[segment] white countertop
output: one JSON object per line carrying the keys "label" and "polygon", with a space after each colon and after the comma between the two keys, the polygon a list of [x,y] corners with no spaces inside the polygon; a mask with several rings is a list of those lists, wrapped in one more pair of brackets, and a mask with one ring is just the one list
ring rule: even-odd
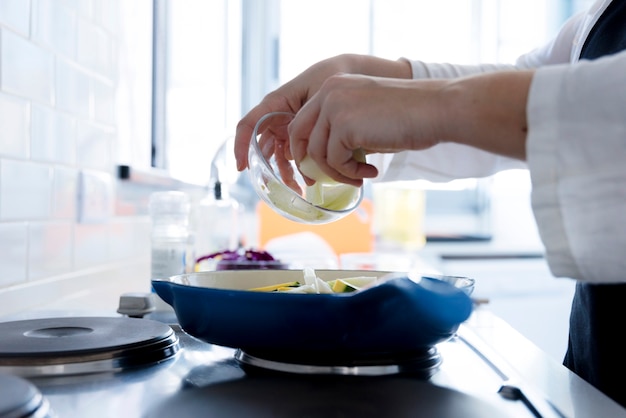
{"label": "white countertop", "polygon": [[490,311],[488,307],[478,306],[470,318],[463,326],[467,328],[493,350],[493,355],[500,358],[511,370],[514,378],[522,381],[544,398],[549,400],[567,417],[587,417],[591,418],[604,417],[626,417],[626,410],[552,358],[504,321]]}

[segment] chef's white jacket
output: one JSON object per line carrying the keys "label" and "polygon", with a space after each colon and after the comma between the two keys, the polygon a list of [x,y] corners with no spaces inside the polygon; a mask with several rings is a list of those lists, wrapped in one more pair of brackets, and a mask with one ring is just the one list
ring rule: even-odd
{"label": "chef's white jacket", "polygon": [[537,68],[531,86],[527,107],[528,129],[526,163],[458,144],[444,143],[425,151],[408,151],[386,156],[377,163],[381,170],[380,181],[404,180],[420,178],[432,181],[444,181],[466,177],[484,177],[505,169],[529,168],[532,185],[532,207],[551,271],[557,277],[567,277],[589,282],[626,282],[626,52],[590,61],[578,61],[584,42],[591,28],[611,1],[602,0],[595,3],[587,12],[576,15],[567,21],[555,39],[546,45],[520,57],[515,65],[480,65],[474,66],[426,63],[410,59],[414,78],[451,78],[484,72],[515,68]]}

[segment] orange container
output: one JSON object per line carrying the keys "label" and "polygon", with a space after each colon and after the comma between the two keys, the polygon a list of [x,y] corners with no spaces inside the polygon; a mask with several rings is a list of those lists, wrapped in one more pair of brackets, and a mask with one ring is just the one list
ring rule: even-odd
{"label": "orange container", "polygon": [[257,206],[259,247],[263,249],[269,240],[279,237],[308,231],[318,235],[326,241],[333,249],[337,255],[344,253],[361,252],[371,252],[374,247],[374,237],[372,232],[373,204],[369,199],[364,198],[357,209],[342,219],[327,224],[315,225],[302,224],[288,219],[275,212],[262,200]]}

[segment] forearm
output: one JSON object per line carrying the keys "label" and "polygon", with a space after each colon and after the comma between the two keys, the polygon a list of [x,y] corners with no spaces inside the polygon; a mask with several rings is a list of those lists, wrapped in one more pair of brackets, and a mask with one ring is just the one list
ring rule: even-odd
{"label": "forearm", "polygon": [[403,59],[397,60],[390,60],[367,55],[357,55],[349,54],[344,56],[352,65],[353,71],[346,71],[350,73],[390,78],[407,79],[412,79],[412,72],[411,63],[408,61]]}
{"label": "forearm", "polygon": [[411,66],[412,74],[412,78],[417,79],[450,79],[470,76],[497,71],[507,71],[521,69],[513,65],[504,63],[490,64],[485,63],[472,65],[466,65],[447,63],[432,63],[419,60],[408,60]]}
{"label": "forearm", "polygon": [[[350,54],[342,54],[321,61],[311,66],[300,75],[286,84],[302,84],[303,79],[311,91],[316,92],[319,87],[328,77],[342,73],[401,79],[412,79],[412,74],[411,63],[403,59],[397,60],[391,60],[368,55]],[[282,91],[279,88],[277,92]]]}
{"label": "forearm", "polygon": [[522,160],[526,160],[526,140],[528,128],[526,113],[527,98],[534,71],[508,71],[480,75],[463,78],[445,84],[442,90],[442,100],[438,117],[442,141],[453,142],[467,145],[500,155]]}

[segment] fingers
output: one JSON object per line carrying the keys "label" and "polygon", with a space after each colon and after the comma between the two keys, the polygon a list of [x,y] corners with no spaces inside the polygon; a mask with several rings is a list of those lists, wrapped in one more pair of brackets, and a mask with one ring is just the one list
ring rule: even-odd
{"label": "fingers", "polygon": [[257,136],[253,139],[258,142],[262,152],[266,158],[272,155],[274,148],[273,141],[288,141],[287,131],[287,127],[294,115],[289,111],[268,111],[269,105],[263,103],[249,112],[245,117],[241,119],[237,126],[234,149],[237,169],[242,172],[248,165],[248,151],[252,137]]}
{"label": "fingers", "polygon": [[[238,123],[236,129],[234,150],[237,168],[238,171],[243,171],[248,165],[248,153],[249,145],[257,123],[266,115],[273,112],[293,112],[282,98],[278,94],[269,94],[261,103],[249,111]],[[268,129],[269,123],[267,123],[263,126],[259,127],[258,133],[262,133]],[[283,123],[285,118],[272,118],[268,122],[277,121]]]}
{"label": "fingers", "polygon": [[308,102],[302,108],[296,115],[289,126],[288,132],[291,156],[297,165],[308,153],[307,149],[309,142],[310,133],[317,122],[319,105],[317,105],[316,96],[315,96]]}
{"label": "fingers", "polygon": [[309,156],[325,174],[337,181],[355,186],[361,186],[364,178],[372,178],[377,176],[378,172],[375,167],[367,164],[363,158],[359,161],[355,159],[354,152],[358,142],[353,140],[354,134],[353,126],[350,126],[350,118],[342,116],[344,112],[332,108],[328,111],[321,110],[324,104],[324,88],[303,106],[289,126],[289,137],[293,158],[298,163],[303,160],[305,156]]}
{"label": "fingers", "polygon": [[299,194],[302,195],[303,191],[295,177],[296,174],[291,163],[288,159],[285,154],[286,143],[282,141],[276,143],[275,160],[278,170],[282,179],[285,184]]}
{"label": "fingers", "polygon": [[236,128],[234,151],[236,162],[237,170],[242,171],[248,167],[248,151],[251,138],[257,121],[263,116],[264,112],[259,106],[253,109],[240,120]]}

